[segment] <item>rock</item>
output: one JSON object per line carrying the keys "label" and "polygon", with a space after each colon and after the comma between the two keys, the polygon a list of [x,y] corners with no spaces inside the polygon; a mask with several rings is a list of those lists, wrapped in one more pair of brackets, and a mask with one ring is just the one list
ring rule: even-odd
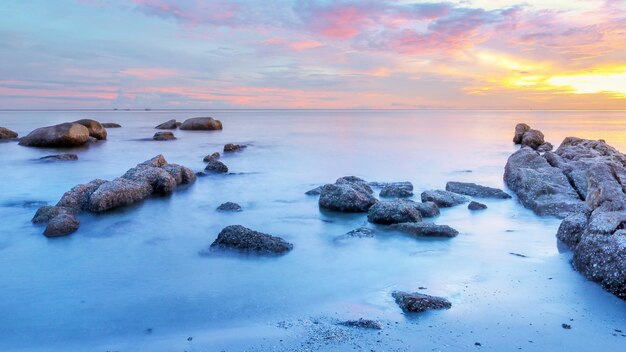
{"label": "rock", "polygon": [[531,129],[530,126],[524,123],[520,123],[516,125],[515,130],[513,141],[516,144],[521,144],[524,133],[525,133]]}
{"label": "rock", "polygon": [[354,229],[342,235],[335,238],[335,242],[341,242],[349,239],[356,238],[372,238],[375,236],[376,232],[375,230],[365,227],[360,227],[355,229]]}
{"label": "rock", "polygon": [[158,132],[154,134],[153,139],[158,141],[175,140],[176,138],[172,132]]}
{"label": "rock", "polygon": [[191,118],[184,121],[180,127],[181,130],[222,130],[222,123],[218,120],[216,120],[210,117],[199,117],[195,118]]}
{"label": "rock", "polygon": [[220,154],[219,152],[215,152],[211,154],[204,157],[203,160],[204,162],[208,162],[218,160],[220,159]]}
{"label": "rock", "polygon": [[446,185],[446,190],[452,192],[464,195],[480,198],[487,198],[508,199],[512,197],[503,191],[499,189],[480,185],[474,183],[458,182],[448,182]]}
{"label": "rock", "polygon": [[194,174],[198,177],[205,177],[209,175],[203,172],[197,172]]}
{"label": "rock", "polygon": [[194,183],[196,180],[196,174],[190,169],[186,167],[180,165],[174,164],[168,164],[160,167],[172,176],[176,182],[176,185],[181,185]]}
{"label": "rock", "polygon": [[242,210],[241,206],[239,204],[232,202],[225,202],[227,203],[223,203],[219,206],[218,206],[216,210],[221,211],[237,212],[241,212]]}
{"label": "rock", "polygon": [[551,143],[547,142],[537,147],[537,151],[542,153],[545,152],[551,151],[553,150],[553,146]]}
{"label": "rock", "polygon": [[211,173],[226,173],[228,172],[228,168],[225,164],[218,160],[210,160],[205,168],[205,171],[209,171]]}
{"label": "rock", "polygon": [[418,313],[430,310],[438,310],[451,308],[451,303],[446,299],[441,297],[437,297],[419,293],[410,293],[398,291],[392,293],[392,296],[404,312],[411,313]]}
{"label": "rock", "polygon": [[15,132],[9,129],[2,127],[0,127],[0,140],[7,139],[13,139],[18,137],[18,134]]}
{"label": "rock", "polygon": [[121,128],[122,126],[120,124],[114,123],[101,123],[102,127],[107,128]]}
{"label": "rock", "polygon": [[43,234],[48,237],[56,237],[61,236],[68,235],[74,232],[79,228],[80,224],[79,220],[75,218],[73,214],[65,212],[66,213],[61,213],[53,218],[49,221]]}
{"label": "rock", "polygon": [[152,193],[152,188],[147,182],[135,181],[125,178],[117,178],[112,181],[108,181],[100,186],[91,196],[89,200],[88,210],[97,213],[102,212],[116,208],[130,205],[146,198]]}
{"label": "rock", "polygon": [[587,234],[583,235],[574,251],[573,261],[574,267],[588,278],[599,283],[606,289],[621,298],[626,300],[626,259],[626,230],[619,230],[612,235],[592,234]]}
{"label": "rock", "polygon": [[330,210],[344,212],[367,212],[371,206],[377,202],[377,199],[372,195],[373,191],[365,181],[359,178],[351,176],[339,178],[334,184],[328,184],[323,186],[320,193],[319,204],[320,207]]}
{"label": "rock", "polygon": [[89,130],[83,125],[75,123],[61,123],[63,124],[39,128],[33,131],[26,136],[20,139],[19,144],[24,146],[39,147],[74,147],[84,145],[90,139]]}
{"label": "rock", "polygon": [[47,224],[51,220],[56,217],[62,214],[68,213],[72,210],[64,207],[56,206],[50,206],[46,205],[39,208],[34,216],[31,221],[36,224]]}
{"label": "rock", "polygon": [[155,127],[155,129],[175,129],[178,127],[177,122],[175,119],[171,119]]}
{"label": "rock", "polygon": [[545,143],[543,133],[540,131],[532,129],[524,133],[521,144],[523,146],[527,146],[533,149],[537,149],[537,148]]}
{"label": "rock", "polygon": [[583,233],[588,225],[588,217],[583,213],[573,213],[566,217],[561,223],[558,230],[557,234],[557,238],[566,244],[569,248],[575,248],[578,243],[579,243]]}
{"label": "rock", "polygon": [[78,124],[85,126],[89,132],[89,136],[96,138],[98,140],[106,140],[107,136],[107,132],[105,128],[97,121],[89,119],[83,119],[72,122]]}
{"label": "rock", "polygon": [[378,330],[382,330],[382,325],[380,322],[372,320],[360,318],[361,319],[355,320],[350,320],[339,323],[341,325],[342,325],[350,327],[354,327],[370,329]]}
{"label": "rock", "polygon": [[462,204],[470,201],[465,197],[456,193],[451,192],[442,190],[430,190],[422,193],[421,198],[422,202],[431,202],[435,203],[439,207],[450,207]]}
{"label": "rock", "polygon": [[234,250],[243,253],[265,255],[281,255],[285,254],[293,249],[293,245],[278,237],[255,231],[240,225],[232,225],[224,228],[219,234],[216,240],[211,244],[210,249],[214,251],[217,250]]}
{"label": "rock", "polygon": [[69,161],[78,160],[78,156],[75,154],[58,154],[54,155],[50,155],[43,157],[42,157],[38,160],[49,161]]}
{"label": "rock", "polygon": [[306,192],[305,191],[305,195],[320,195],[322,190],[323,186],[319,186]]}
{"label": "rock", "polygon": [[420,213],[422,217],[434,217],[440,215],[440,211],[438,206],[433,202],[423,202],[422,203],[414,202],[413,205]]}
{"label": "rock", "polygon": [[229,152],[233,152],[240,151],[245,148],[247,148],[247,146],[246,145],[242,145],[229,143],[229,144],[224,145],[223,150],[225,153]]}
{"label": "rock", "polygon": [[413,185],[409,182],[399,182],[397,183],[391,183],[384,186],[380,192],[380,197],[395,197],[402,198],[409,197],[413,196]]}
{"label": "rock", "polygon": [[391,201],[379,201],[369,208],[368,215],[368,221],[380,224],[392,224],[408,222],[417,222],[422,220],[420,211],[414,206],[415,202],[413,202],[402,200],[395,200]]}
{"label": "rock", "polygon": [[487,205],[475,201],[471,201],[468,206],[468,209],[474,211],[487,209]]}
{"label": "rock", "polygon": [[422,222],[417,223],[413,222],[409,222],[407,223],[399,223],[391,225],[390,227],[395,230],[419,237],[447,237],[449,238],[457,236],[459,232],[451,227],[447,225],[438,225],[430,223]]}
{"label": "rock", "polygon": [[80,184],[74,187],[69,191],[65,193],[56,205],[58,207],[69,209],[74,212],[78,212],[88,210],[89,204],[89,200],[92,194],[103,184],[107,182],[106,180],[96,179],[86,184]]}

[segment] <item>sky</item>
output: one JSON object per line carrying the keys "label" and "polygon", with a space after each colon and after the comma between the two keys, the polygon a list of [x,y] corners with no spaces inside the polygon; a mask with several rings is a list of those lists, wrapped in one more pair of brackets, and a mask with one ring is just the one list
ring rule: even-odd
{"label": "sky", "polygon": [[214,0],[1,0],[0,13],[0,109],[55,109],[170,108],[227,109],[231,108],[412,109],[626,109],[626,0],[542,1],[451,0],[446,2],[345,0],[330,1],[278,0]]}

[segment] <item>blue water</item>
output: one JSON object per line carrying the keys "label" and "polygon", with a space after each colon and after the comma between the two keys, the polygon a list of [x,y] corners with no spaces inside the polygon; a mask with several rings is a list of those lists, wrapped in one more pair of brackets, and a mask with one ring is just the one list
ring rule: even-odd
{"label": "blue water", "polygon": [[[61,151],[22,147],[13,142],[0,142],[0,220],[0,351],[285,351],[302,350],[463,351],[471,349],[545,351],[621,350],[626,339],[618,330],[626,332],[626,304],[582,277],[570,267],[570,253],[554,239],[559,220],[538,217],[512,200],[487,200],[488,210],[473,214],[463,206],[444,210],[435,222],[455,227],[462,234],[447,240],[419,240],[384,230],[374,239],[358,239],[339,246],[332,239],[366,223],[365,214],[344,215],[320,211],[316,199],[303,192],[346,175],[355,175],[370,181],[412,181],[418,198],[422,190],[444,187],[447,181],[469,181],[503,188],[502,175],[506,159],[516,148],[511,142],[514,125],[523,121],[541,130],[555,146],[566,136],[601,138],[621,150],[626,150],[626,116],[625,112],[467,111],[154,111],[146,112],[0,112],[0,126],[11,128],[23,136],[36,127],[85,118],[120,123],[124,128],[108,129],[108,141],[68,151],[80,155],[76,162],[43,163],[36,159]],[[102,215],[81,215],[81,229],[68,237],[49,239],[30,220],[40,203],[54,204],[70,187],[97,178],[112,179],[142,161],[162,153],[168,161],[202,171],[202,158],[230,142],[250,144],[246,151],[222,157],[233,174],[205,177],[167,197],[153,197],[140,204]],[[294,244],[293,252],[277,258],[198,255],[213,241],[222,228],[233,223],[280,236]],[[423,292],[450,298],[453,308],[415,317],[403,315],[389,294],[395,290],[413,291],[426,286]],[[153,142],[154,126],[171,118],[180,120],[207,114],[223,121],[224,131],[174,131],[177,141]],[[382,333],[335,327],[337,321],[362,317],[380,320],[386,326]],[[245,211],[238,213],[216,213],[215,208],[226,200],[240,203]],[[572,330],[562,329],[561,323],[572,324]]]}

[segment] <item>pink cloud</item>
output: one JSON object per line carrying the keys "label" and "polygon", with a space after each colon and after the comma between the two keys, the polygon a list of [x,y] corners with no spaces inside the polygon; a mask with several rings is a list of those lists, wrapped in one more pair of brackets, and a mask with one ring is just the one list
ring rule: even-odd
{"label": "pink cloud", "polygon": [[120,71],[120,73],[126,76],[130,76],[138,78],[144,80],[150,80],[173,76],[177,73],[175,70],[162,68],[129,68]]}

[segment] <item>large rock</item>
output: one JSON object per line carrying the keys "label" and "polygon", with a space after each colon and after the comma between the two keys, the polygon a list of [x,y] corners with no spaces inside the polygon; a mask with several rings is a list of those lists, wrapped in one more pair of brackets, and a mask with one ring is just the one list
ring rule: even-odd
{"label": "large rock", "polygon": [[574,267],[590,279],[599,283],[606,289],[623,299],[626,299],[626,230],[619,230],[610,235],[594,234],[585,234],[575,248],[573,260]]}
{"label": "large rock", "polygon": [[293,245],[287,242],[282,238],[255,231],[240,225],[232,225],[224,228],[219,234],[216,240],[211,244],[210,249],[214,251],[217,250],[232,250],[248,254],[269,255],[280,255],[285,254],[293,249]]}
{"label": "large rock", "polygon": [[181,130],[222,130],[222,123],[218,120],[216,120],[210,117],[199,117],[195,118],[191,118],[184,121],[180,127]]}
{"label": "large rock", "polygon": [[371,206],[375,204],[377,200],[373,195],[373,191],[365,181],[357,177],[351,176],[339,178],[334,184],[328,184],[323,186],[320,193],[319,204],[320,207],[330,210],[344,212],[367,212]]}
{"label": "large rock", "polygon": [[446,185],[446,190],[452,192],[464,195],[480,198],[487,198],[508,199],[512,197],[503,191],[499,189],[480,185],[474,183],[458,182],[448,182]]}
{"label": "large rock", "polygon": [[407,223],[398,223],[390,226],[395,230],[412,235],[418,237],[447,237],[449,238],[457,236],[459,232],[453,228],[447,225],[439,225],[431,223],[421,222],[409,222]]}
{"label": "large rock", "polygon": [[9,129],[2,127],[0,127],[0,140],[5,139],[13,139],[18,137],[18,134],[15,132]]}
{"label": "large rock", "polygon": [[384,186],[380,192],[380,197],[393,197],[404,198],[413,196],[413,187],[412,183],[408,182],[396,182],[394,183],[390,183]]}
{"label": "large rock", "polygon": [[109,181],[100,186],[90,197],[88,207],[89,211],[97,213],[132,204],[147,198],[152,192],[152,188],[147,182],[135,181],[125,178],[119,178]]}
{"label": "large rock", "polygon": [[422,220],[420,211],[415,206],[415,202],[403,200],[395,200],[391,201],[379,201],[369,208],[368,215],[368,221],[380,224],[392,224],[408,222],[417,222]]}
{"label": "large rock", "polygon": [[89,204],[89,200],[92,194],[103,184],[107,182],[106,180],[96,179],[86,184],[80,184],[74,187],[69,191],[65,193],[56,205],[58,207],[70,209],[74,212],[78,212],[88,210]]}
{"label": "large rock", "polygon": [[57,125],[39,128],[31,132],[26,136],[20,139],[19,144],[24,146],[39,147],[74,147],[84,145],[88,141],[90,136],[89,129],[81,124],[73,123],[63,123]]}
{"label": "large rock", "polygon": [[177,122],[174,118],[156,126],[155,129],[175,129],[178,127]]}
{"label": "large rock", "polygon": [[435,203],[439,207],[450,207],[466,203],[470,200],[466,198],[467,197],[449,191],[439,190],[428,190],[430,191],[425,191],[421,194],[421,198],[422,202],[431,202]]}
{"label": "large rock", "polygon": [[85,126],[88,130],[90,136],[95,138],[98,140],[106,140],[107,136],[107,131],[98,121],[89,119],[83,119],[73,122]]}
{"label": "large rock", "polygon": [[451,303],[445,298],[418,293],[409,293],[400,291],[392,292],[392,296],[403,311],[409,313],[420,313],[429,310],[438,310],[451,308]]}

